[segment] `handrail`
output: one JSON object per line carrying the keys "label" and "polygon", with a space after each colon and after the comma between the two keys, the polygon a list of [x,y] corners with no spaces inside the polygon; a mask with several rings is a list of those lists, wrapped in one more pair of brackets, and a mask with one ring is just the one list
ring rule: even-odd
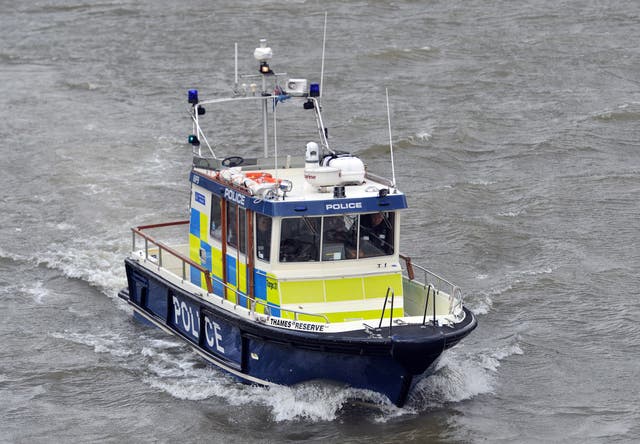
{"label": "handrail", "polygon": [[[156,240],[151,236],[141,231],[145,229],[158,228],[188,224],[190,220],[180,221],[140,226],[132,228],[133,248],[135,252],[135,236],[138,235],[145,239],[145,258],[148,259],[148,242],[150,242],[159,248],[158,266],[162,268],[162,250],[166,251],[178,259],[182,261],[182,279],[186,280],[186,274],[185,263],[194,267],[204,274],[207,287],[207,292],[213,294],[212,282],[215,281],[234,293],[242,296],[248,299],[251,305],[250,312],[255,314],[255,308],[256,304],[266,307],[268,312],[268,316],[271,317],[271,311],[274,307],[251,296],[243,294],[238,290],[230,286],[215,276],[212,276],[210,271],[195,262],[181,253],[159,241]],[[322,318],[326,324],[331,324],[328,318],[325,314],[312,313],[289,309],[285,309],[280,307],[279,310],[293,314],[294,320],[298,320],[298,316],[302,315]]]}
{"label": "handrail", "polygon": [[386,308],[387,301],[389,297],[389,293],[391,293],[391,307],[389,327],[389,335],[390,337],[392,332],[393,312],[394,298],[395,294],[394,290],[390,287],[388,287],[387,290],[382,310],[381,315],[381,316],[378,328],[379,329],[381,328]]}
{"label": "handrail", "polygon": [[158,263],[159,267],[162,267],[162,250],[164,250],[182,261],[183,265],[183,281],[186,277],[184,265],[186,263],[197,269],[204,274],[208,292],[212,293],[212,283],[210,273],[210,271],[168,246],[156,240],[152,237],[141,231],[145,228],[151,228],[164,227],[174,225],[180,225],[184,223],[182,222],[160,224],[148,226],[135,227],[131,229],[133,233],[133,251],[135,251],[135,235],[138,235],[145,239],[145,258],[148,259],[148,242],[150,242],[159,248],[159,259]]}
{"label": "handrail", "polygon": [[373,180],[389,187],[393,187],[393,182],[387,178],[367,171],[364,176],[368,179]]}
{"label": "handrail", "polygon": [[[434,305],[433,310],[434,325],[436,321],[436,300],[443,286],[447,287],[445,293],[449,294],[449,313],[454,313],[456,308],[462,307],[463,299],[461,288],[433,272],[419,265],[413,263],[410,257],[400,254],[399,258],[405,261],[405,266],[406,274],[409,280],[417,282],[427,289],[427,300],[425,304],[428,304],[429,292],[433,294]],[[415,277],[415,268],[424,273],[424,282],[417,281]],[[423,316],[426,320],[426,305],[425,306],[425,315]]]}
{"label": "handrail", "polygon": [[136,227],[139,230],[143,230],[153,228],[158,228],[170,226],[182,225],[189,224],[191,220],[180,220],[182,221],[177,221],[161,223],[157,224],[143,225]]}
{"label": "handrail", "polygon": [[[325,324],[330,324],[328,317],[324,314],[304,312],[302,311],[288,309],[278,308],[282,311],[292,313],[294,316],[294,320],[298,321],[298,315],[302,315],[320,317],[324,319]],[[255,304],[261,305],[266,308],[268,312],[268,316],[271,317],[271,309],[276,308],[272,306],[268,305],[268,302],[264,302],[260,300],[247,295],[242,295],[245,297],[251,302],[251,307],[250,312],[255,314]],[[214,279],[229,289],[233,291],[237,294],[241,294],[236,290],[227,286],[227,285],[214,276]]]}
{"label": "handrail", "polygon": [[[427,291],[425,303],[423,317],[422,326],[426,325],[426,320],[428,305],[430,293],[432,288],[430,284],[429,284],[427,288]],[[435,293],[434,295],[434,308],[435,306]]]}
{"label": "handrail", "polygon": [[405,261],[407,265],[407,273],[410,280],[415,280],[415,272],[412,267],[415,267],[422,271],[427,275],[429,275],[446,284],[453,288],[457,286],[451,282],[431,271],[419,265],[413,263],[411,258],[407,256],[400,254],[399,257]]}

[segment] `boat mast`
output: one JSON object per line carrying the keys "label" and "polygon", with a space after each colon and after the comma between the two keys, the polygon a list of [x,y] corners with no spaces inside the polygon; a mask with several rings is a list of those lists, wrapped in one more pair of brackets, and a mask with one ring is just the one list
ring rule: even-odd
{"label": "boat mast", "polygon": [[[268,156],[268,125],[267,121],[268,117],[267,112],[268,114],[267,100],[262,100],[263,118],[263,135],[264,153],[264,157],[267,158]],[[262,80],[262,94],[265,95],[266,93],[266,78],[263,73]]]}

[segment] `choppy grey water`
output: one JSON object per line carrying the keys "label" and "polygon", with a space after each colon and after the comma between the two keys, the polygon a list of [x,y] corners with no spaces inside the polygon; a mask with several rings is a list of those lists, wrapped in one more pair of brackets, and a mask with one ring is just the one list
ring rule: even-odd
{"label": "choppy grey water", "polygon": [[[0,1],[0,172],[0,442],[301,442],[632,442],[640,439],[640,284],[640,4],[636,1],[368,1],[214,2],[49,0],[24,2]],[[130,226],[184,218],[187,207],[189,158],[186,89],[196,87],[206,95],[229,91],[233,80],[233,43],[238,41],[244,70],[259,37],[268,37],[276,55],[273,64],[299,76],[319,78],[323,12],[329,13],[324,109],[334,145],[361,154],[374,170],[389,175],[384,87],[390,90],[398,183],[408,194],[411,208],[405,213],[403,251],[464,287],[467,305],[479,315],[480,328],[444,357],[437,371],[402,410],[389,405],[373,408],[350,404],[344,389],[318,384],[272,389],[244,386],[211,368],[163,332],[137,324],[115,293],[126,284],[122,262],[130,246]]]}

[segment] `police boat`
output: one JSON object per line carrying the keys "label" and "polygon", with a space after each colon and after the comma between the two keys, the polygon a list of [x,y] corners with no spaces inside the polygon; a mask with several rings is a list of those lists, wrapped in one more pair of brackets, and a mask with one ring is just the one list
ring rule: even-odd
{"label": "police boat", "polygon": [[[197,90],[188,90],[189,111],[194,129],[189,137],[193,153],[193,165],[189,175],[191,192],[188,218],[132,228],[132,251],[125,260],[128,286],[118,294],[133,307],[134,315],[183,340],[204,359],[247,383],[263,385],[290,385],[313,380],[327,380],[384,394],[397,406],[404,405],[418,379],[427,376],[442,353],[468,335],[478,325],[475,317],[463,304],[461,288],[415,263],[399,251],[402,210],[408,207],[405,196],[392,181],[369,172],[360,157],[332,148],[321,112],[320,84],[274,72],[269,65],[273,53],[263,38],[254,53],[259,73],[243,76],[239,85],[237,70],[234,92],[227,97],[200,101]],[[243,130],[236,136],[235,151],[221,158],[216,151],[234,144],[211,143],[230,131],[224,119],[239,122]],[[218,130],[206,132],[202,123],[209,118]],[[254,139],[244,135],[245,129],[259,133]],[[239,104],[240,110],[217,110]],[[254,111],[242,116],[245,108]]]}

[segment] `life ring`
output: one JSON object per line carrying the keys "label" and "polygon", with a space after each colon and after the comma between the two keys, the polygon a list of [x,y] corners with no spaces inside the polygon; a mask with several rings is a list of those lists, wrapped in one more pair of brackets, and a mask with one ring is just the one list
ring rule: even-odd
{"label": "life ring", "polygon": [[263,172],[246,172],[245,175],[247,178],[252,180],[256,182],[257,183],[276,183],[276,179],[269,173]]}

